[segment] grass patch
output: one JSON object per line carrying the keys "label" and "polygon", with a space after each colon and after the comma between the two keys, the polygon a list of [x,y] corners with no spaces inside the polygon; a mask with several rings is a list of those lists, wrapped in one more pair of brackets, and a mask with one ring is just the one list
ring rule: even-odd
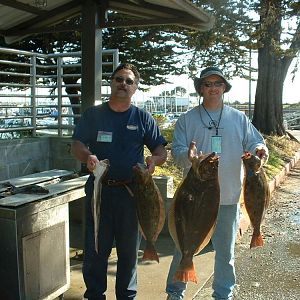
{"label": "grass patch", "polygon": [[266,173],[269,180],[275,177],[282,169],[294,156],[296,152],[300,150],[300,143],[292,139],[287,135],[285,136],[264,136],[267,145],[270,153],[269,155],[269,159],[265,167]]}

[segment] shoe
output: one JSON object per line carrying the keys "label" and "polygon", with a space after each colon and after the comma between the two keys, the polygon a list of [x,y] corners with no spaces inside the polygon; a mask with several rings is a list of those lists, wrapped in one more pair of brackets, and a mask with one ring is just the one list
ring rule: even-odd
{"label": "shoe", "polygon": [[181,299],[176,296],[172,295],[168,295],[166,300],[179,300]]}

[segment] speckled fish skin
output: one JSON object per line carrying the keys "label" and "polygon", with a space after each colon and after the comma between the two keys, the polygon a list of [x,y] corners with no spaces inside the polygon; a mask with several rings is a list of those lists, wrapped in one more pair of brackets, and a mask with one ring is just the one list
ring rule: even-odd
{"label": "speckled fish skin", "polygon": [[270,201],[270,191],[265,172],[262,166],[262,160],[257,156],[253,155],[246,151],[242,158],[245,169],[244,190],[244,201],[246,210],[249,216],[250,221],[253,228],[253,233],[250,245],[250,248],[258,247],[264,244],[262,235],[261,230],[261,225],[263,221],[266,210],[268,208]]}
{"label": "speckled fish skin", "polygon": [[186,282],[191,281],[197,283],[198,281],[193,262],[193,256],[201,251],[208,243],[213,233],[215,226],[219,208],[220,200],[220,190],[218,176],[218,171],[219,157],[214,153],[203,155],[198,158],[194,158],[192,162],[192,166],[186,177],[178,188],[175,194],[174,199],[169,212],[168,224],[170,233],[177,247],[182,252],[182,259],[173,281],[179,281]]}
{"label": "speckled fish skin", "polygon": [[145,165],[141,164],[137,164],[137,165],[133,167],[133,188],[134,196],[136,203],[137,214],[141,231],[143,236],[146,241],[146,245],[143,256],[142,260],[146,261],[146,260],[159,262],[159,258],[157,252],[155,248],[155,243],[163,227],[165,220],[165,212],[164,203],[161,194],[152,177]]}

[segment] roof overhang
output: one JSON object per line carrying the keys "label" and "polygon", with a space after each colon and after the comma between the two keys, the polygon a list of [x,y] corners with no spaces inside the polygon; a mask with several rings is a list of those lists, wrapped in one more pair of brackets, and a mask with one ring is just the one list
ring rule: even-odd
{"label": "roof overhang", "polygon": [[[214,21],[214,17],[188,0],[95,0],[99,8],[99,23],[101,28],[115,27],[132,27],[162,25],[176,25],[201,31],[206,31],[212,28]],[[46,5],[42,6],[34,5],[35,0],[0,0],[0,35],[4,36],[6,43],[10,44],[27,36],[33,34],[45,32],[53,32],[70,31],[74,30],[81,31],[81,26],[60,26],[63,21],[81,14],[82,12],[82,0],[45,0]],[[136,17],[132,20],[128,21],[116,20],[113,21],[106,18],[105,11],[113,11]]]}

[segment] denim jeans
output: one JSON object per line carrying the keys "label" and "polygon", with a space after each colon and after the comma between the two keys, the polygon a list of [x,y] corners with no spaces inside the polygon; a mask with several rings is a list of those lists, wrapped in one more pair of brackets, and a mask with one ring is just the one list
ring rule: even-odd
{"label": "denim jeans", "polygon": [[94,224],[91,212],[91,187],[86,187],[86,217],[85,240],[84,258],[83,267],[83,275],[86,287],[84,297],[90,300],[99,300],[106,299],[105,293],[107,288],[107,275],[108,259],[115,241],[116,250],[118,256],[115,291],[117,300],[135,299],[137,292],[137,267],[138,251],[141,239],[138,229],[138,223],[136,213],[134,198],[130,195],[125,187],[110,187],[104,186],[102,190],[101,205],[101,212],[99,230],[98,254],[95,250],[94,235]]}
{"label": "denim jeans", "polygon": [[[235,284],[234,252],[240,216],[240,208],[239,203],[235,205],[221,205],[218,214],[216,228],[211,240],[215,253],[214,276],[212,287],[213,291],[212,298],[219,300],[224,299],[228,300],[232,298],[233,291]],[[173,278],[181,259],[181,254],[179,250],[175,249],[172,262],[171,263],[167,280],[166,291],[168,295],[172,295],[172,299],[176,299],[180,300],[184,298],[185,291],[187,287],[187,283],[181,282],[174,282]]]}

